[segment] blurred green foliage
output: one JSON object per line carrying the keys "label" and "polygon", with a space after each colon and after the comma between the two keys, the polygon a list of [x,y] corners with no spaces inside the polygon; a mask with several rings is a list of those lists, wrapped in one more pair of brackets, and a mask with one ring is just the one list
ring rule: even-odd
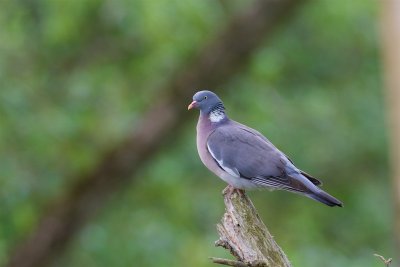
{"label": "blurred green foliage", "polygon": [[[238,1],[156,1],[130,0],[12,1],[0,1],[0,155],[1,159],[0,178],[0,264],[4,264],[11,250],[34,226],[49,203],[75,182],[73,178],[93,167],[104,152],[118,142],[135,126],[143,111],[151,107],[152,100],[163,94],[160,88],[192,58],[194,54],[224,26],[233,13],[246,7],[250,3]],[[387,155],[377,28],[377,2],[372,0],[340,1],[321,0],[309,2],[256,53],[247,68],[223,86],[228,88],[222,96],[230,117],[258,129],[294,160],[299,167],[322,179],[326,190],[345,202],[345,208],[332,209],[302,197],[284,192],[250,192],[251,197],[268,227],[295,266],[383,266],[372,254],[376,252],[389,256],[393,253],[391,234],[391,204],[387,162]],[[205,169],[198,158],[195,146],[195,125],[198,115],[193,113],[191,123],[179,137],[142,170],[135,183],[114,195],[105,208],[79,234],[63,256],[55,261],[55,266],[211,266],[208,256],[230,257],[221,248],[214,248],[213,243],[217,238],[215,227],[224,210],[221,192],[225,185]]]}

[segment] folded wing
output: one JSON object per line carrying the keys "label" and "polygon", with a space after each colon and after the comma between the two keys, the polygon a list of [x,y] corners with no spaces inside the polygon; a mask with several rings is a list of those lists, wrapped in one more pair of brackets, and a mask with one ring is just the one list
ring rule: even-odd
{"label": "folded wing", "polygon": [[286,156],[280,151],[267,139],[255,130],[239,125],[234,124],[217,128],[209,137],[207,143],[207,148],[211,155],[221,168],[230,174],[244,179],[248,179],[261,187],[266,187],[280,189],[297,192],[309,192],[307,184],[311,183],[316,184],[320,184],[319,180],[308,175],[309,174],[302,175],[302,171],[298,170]]}

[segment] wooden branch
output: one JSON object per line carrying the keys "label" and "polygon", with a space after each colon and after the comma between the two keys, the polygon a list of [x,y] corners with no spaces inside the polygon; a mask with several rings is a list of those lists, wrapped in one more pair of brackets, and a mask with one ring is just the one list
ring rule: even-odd
{"label": "wooden branch", "polygon": [[386,265],[384,266],[389,267],[392,262],[392,258],[385,259],[384,257],[378,254],[372,254],[382,260],[382,262]]}
{"label": "wooden branch", "polygon": [[217,230],[221,238],[216,241],[215,245],[228,249],[233,256],[238,260],[236,261],[228,260],[216,258],[212,258],[213,262],[225,265],[243,267],[243,266],[252,267],[291,267],[290,262],[282,250],[275,241],[260,218],[253,204],[243,191],[235,190],[232,192],[228,186],[223,193],[226,210],[220,224],[217,225]]}
{"label": "wooden branch", "polygon": [[248,265],[240,261],[230,260],[221,258],[211,257],[210,259],[215,263],[223,265],[238,267],[248,267]]}

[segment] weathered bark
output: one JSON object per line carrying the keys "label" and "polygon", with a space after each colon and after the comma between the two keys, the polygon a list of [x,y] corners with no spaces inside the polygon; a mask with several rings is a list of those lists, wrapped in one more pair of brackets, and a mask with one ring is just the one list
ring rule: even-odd
{"label": "weathered bark", "polygon": [[155,154],[159,151],[159,146],[175,139],[180,127],[185,123],[187,116],[186,106],[195,90],[203,88],[214,88],[227,81],[239,70],[245,67],[250,57],[257,47],[284,21],[291,17],[292,12],[304,1],[296,0],[257,0],[249,9],[232,19],[224,30],[200,52],[194,61],[168,83],[164,88],[159,91],[164,93],[154,101],[150,110],[143,115],[141,121],[127,138],[103,157],[95,168],[76,180],[80,182],[66,192],[65,196],[53,204],[29,237],[20,244],[11,255],[7,267],[25,267],[46,266],[62,251],[74,235],[103,204],[110,194],[120,189],[125,182],[133,178],[135,173]]}
{"label": "weathered bark", "polygon": [[235,190],[230,194],[229,186],[223,192],[226,211],[220,223],[216,227],[221,238],[216,242],[216,246],[220,246],[229,250],[232,255],[236,257],[237,261],[227,260],[216,258],[212,258],[215,263],[233,266],[263,267],[290,267],[291,265],[288,259],[282,250],[275,241],[260,218],[254,206],[251,201],[244,192]]}
{"label": "weathered bark", "polygon": [[[394,235],[396,251],[400,251],[400,1],[396,0],[383,0],[382,2],[382,46],[384,69],[384,75],[386,87],[386,100],[390,141],[390,152],[392,175],[394,210]],[[399,254],[396,254],[397,259],[400,260]]]}

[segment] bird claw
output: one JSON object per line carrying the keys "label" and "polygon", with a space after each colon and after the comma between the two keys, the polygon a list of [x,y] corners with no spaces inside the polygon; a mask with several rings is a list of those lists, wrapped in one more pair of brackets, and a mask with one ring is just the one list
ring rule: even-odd
{"label": "bird claw", "polygon": [[231,198],[232,194],[236,191],[237,192],[239,196],[244,196],[245,192],[244,190],[236,188],[230,185],[229,185],[223,190],[222,194],[230,198]]}

